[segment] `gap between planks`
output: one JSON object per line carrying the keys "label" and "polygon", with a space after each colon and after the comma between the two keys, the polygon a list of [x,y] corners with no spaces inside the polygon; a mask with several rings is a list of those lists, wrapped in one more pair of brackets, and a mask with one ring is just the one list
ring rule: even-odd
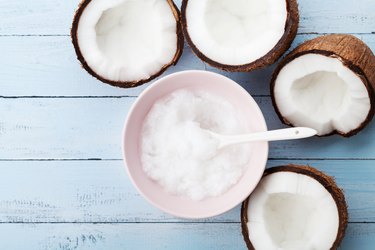
{"label": "gap between planks", "polygon": [[[64,159],[0,159],[0,162],[26,162],[30,161],[35,162],[62,161],[70,162],[79,161],[122,161],[124,160],[120,158],[118,159],[113,159],[95,158],[71,159],[68,158]],[[294,161],[375,161],[375,158],[286,158],[280,157],[282,158],[268,158],[269,161],[285,161],[289,160]]]}
{"label": "gap between planks", "polygon": [[[122,95],[124,96],[0,96],[0,99],[113,99],[132,98],[136,98],[139,96],[126,95]],[[262,95],[256,96],[254,94],[254,97],[268,97],[268,95],[260,96]]]}
{"label": "gap between planks", "polygon": [[[70,34],[0,34],[0,37],[70,37]],[[297,35],[323,35],[334,34],[336,33],[330,32],[325,33],[315,32],[299,32],[301,33],[297,33]],[[353,32],[349,33],[343,33],[345,34],[360,35],[364,35],[375,34],[375,31],[373,31],[368,33],[366,32],[362,32],[357,33]]]}
{"label": "gap between planks", "polygon": [[[0,96],[0,99],[115,99],[134,98],[138,98],[138,96],[129,95],[126,95],[122,96]],[[252,95],[252,97],[259,97],[257,98],[264,97],[270,97],[270,95]]]}
{"label": "gap between planks", "polygon": [[[61,225],[68,224],[87,224],[92,225],[90,224],[99,225],[121,224],[175,224],[195,225],[199,224],[239,224],[242,222],[238,221],[221,221],[223,222],[217,221],[218,222],[212,221],[191,221],[193,222],[185,221],[175,221],[173,222],[169,221],[141,222],[110,222],[57,222],[19,222],[15,221],[17,222],[0,222],[0,225],[9,224],[32,224],[30,225],[36,224],[34,225],[41,224],[63,224]],[[348,222],[348,224],[375,224],[375,222]]]}

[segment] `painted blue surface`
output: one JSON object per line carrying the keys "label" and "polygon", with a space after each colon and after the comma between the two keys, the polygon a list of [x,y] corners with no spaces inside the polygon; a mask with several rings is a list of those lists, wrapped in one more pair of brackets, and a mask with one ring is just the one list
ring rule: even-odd
{"label": "painted blue surface", "polygon": [[[80,67],[70,41],[69,32],[71,22],[78,1],[52,0],[0,0],[0,249],[241,249],[245,249],[240,230],[239,207],[219,216],[205,220],[187,221],[170,216],[149,205],[135,190],[128,179],[121,158],[121,134],[123,123],[131,104],[148,84],[134,89],[118,89],[103,84],[91,77]],[[338,183],[345,191],[349,207],[350,221],[342,249],[375,250],[375,123],[373,123],[356,137],[348,139],[338,137],[314,138],[308,140],[271,143],[269,166],[292,163],[309,164],[335,177]],[[357,35],[375,51],[375,0],[299,0],[301,21],[298,35],[292,47],[319,34],[340,32]],[[209,67],[194,56],[187,45],[177,66],[168,70],[166,74],[182,70],[197,69],[219,72],[237,81],[253,95],[263,111],[270,129],[282,126],[274,112],[269,95],[269,80],[274,66],[250,73],[227,73]]]}

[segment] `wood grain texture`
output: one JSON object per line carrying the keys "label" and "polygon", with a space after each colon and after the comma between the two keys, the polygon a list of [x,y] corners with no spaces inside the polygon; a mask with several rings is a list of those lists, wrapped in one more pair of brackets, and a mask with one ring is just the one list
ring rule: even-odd
{"label": "wood grain texture", "polygon": [[[186,221],[168,215],[151,206],[136,192],[127,175],[121,160],[121,138],[122,126],[130,106],[147,85],[137,88],[125,90],[105,85],[88,75],[79,65],[70,40],[69,34],[73,15],[79,1],[56,0],[52,1],[40,0],[0,0],[0,197],[0,249],[58,249],[62,250],[83,249],[231,249],[245,249],[240,231],[238,207],[220,216],[206,220]],[[335,137],[272,143],[270,156],[269,167],[291,163],[311,165],[335,177],[338,183],[345,191],[349,205],[350,221],[348,232],[341,249],[348,250],[373,250],[375,245],[375,150],[375,125],[370,125],[365,131],[350,139]],[[321,33],[353,33],[375,50],[375,1],[371,0],[299,0],[301,19],[299,33],[292,47]],[[256,99],[265,114],[269,128],[274,129],[282,126],[273,110],[269,96],[269,82],[274,66],[250,73],[226,73],[203,64],[186,45],[184,53],[177,66],[170,69],[164,75],[183,70],[196,69],[213,71],[226,75],[245,87]],[[109,160],[85,160],[90,158],[113,159]]]}
{"label": "wood grain texture", "polygon": [[[70,250],[77,249],[84,250],[88,249],[113,250],[127,249],[131,250],[166,249],[179,249],[183,250],[198,249],[213,249],[217,250],[238,249],[244,249],[244,244],[241,235],[240,227],[238,223],[235,224],[117,224],[113,225],[109,224],[62,224],[22,225],[18,224],[14,225],[4,224],[0,225],[0,234],[9,239],[0,241],[0,249],[6,249],[59,250]],[[22,235],[22,240],[17,240],[17,235]]]}
{"label": "wood grain texture", "polygon": [[[0,25],[0,35],[54,35],[69,34],[74,12],[78,5],[79,0],[70,1],[62,0],[49,1],[41,0],[36,0],[32,1],[26,0],[9,1],[1,0],[0,6],[2,17],[2,21]],[[341,32],[342,33],[369,33],[374,32],[375,22],[375,2],[372,0],[361,0],[360,3],[352,0],[333,0],[321,2],[314,0],[298,0],[301,18],[299,32],[306,33],[316,32],[323,33]],[[176,5],[180,8],[181,0],[175,0]]]}
{"label": "wood grain texture", "polygon": [[[129,109],[135,98],[28,98],[14,99],[0,98],[0,117],[4,117],[0,122],[0,159],[98,159],[122,159],[121,141],[123,125]],[[375,124],[373,123],[363,131],[356,136],[348,139],[335,136],[324,138],[313,138],[302,140],[276,142],[270,143],[270,158],[281,158],[318,159],[322,158],[331,159],[339,158],[346,159],[375,159]],[[260,105],[270,129],[275,129],[283,127],[273,109],[270,97],[256,97],[256,101]]]}
{"label": "wood grain texture", "polygon": [[[0,241],[0,249],[62,250],[121,250],[128,249],[134,250],[157,249],[169,249],[190,250],[194,249],[215,250],[245,250],[246,248],[241,233],[239,223],[231,223],[199,224],[193,223],[173,224],[140,224],[27,224],[0,224],[0,233],[5,240]],[[351,250],[355,249],[364,250],[372,250],[375,243],[375,224],[349,224],[346,237],[341,246],[340,250]],[[19,239],[21,234],[22,240]]]}
{"label": "wood grain texture", "polygon": [[[146,222],[188,222],[184,220],[170,216],[153,207],[142,198],[135,189],[129,179],[122,161],[26,161],[12,162],[0,162],[0,222],[37,222],[41,223],[56,222],[104,222],[108,223],[119,222],[129,222],[133,223]],[[373,196],[375,172],[375,161],[361,161],[323,160],[319,161],[303,160],[299,161],[273,160],[268,163],[268,166],[275,166],[293,163],[313,166],[323,171],[329,175],[334,176],[338,185],[344,189],[349,207],[350,222],[375,222],[375,200]],[[199,220],[196,222],[240,222],[239,206],[220,216],[205,220]]]}
{"label": "wood grain texture", "polygon": [[[99,81],[92,77],[82,69],[77,59],[69,37],[64,36],[60,37],[43,37],[0,37],[0,61],[1,89],[0,96],[111,96],[137,96],[150,84],[146,84],[136,88],[130,89],[121,89],[110,86]],[[274,66],[248,73],[230,73],[218,70],[206,65],[201,61],[191,52],[190,48],[186,45],[182,57],[176,66],[170,68],[162,76],[182,70],[208,70],[220,73],[236,81],[253,95],[269,95],[269,86]],[[356,35],[371,47],[375,52],[375,34]],[[316,37],[318,35],[298,35],[292,46],[293,48],[305,40]]]}

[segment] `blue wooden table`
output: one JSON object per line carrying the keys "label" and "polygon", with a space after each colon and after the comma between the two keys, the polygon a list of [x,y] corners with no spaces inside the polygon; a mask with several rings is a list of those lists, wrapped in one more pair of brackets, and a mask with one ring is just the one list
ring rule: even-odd
{"label": "blue wooden table", "polygon": [[[71,22],[78,0],[0,0],[0,240],[0,249],[65,249],[131,249],[245,249],[240,230],[239,207],[223,215],[205,220],[184,220],[170,216],[151,206],[133,188],[125,171],[121,158],[121,138],[122,126],[130,106],[147,85],[127,90],[110,87],[97,81],[81,69],[71,44],[69,35]],[[271,143],[269,166],[291,163],[309,164],[335,177],[338,183],[345,190],[350,212],[349,227],[341,249],[375,250],[375,122],[354,138],[346,139],[337,136],[299,141]],[[298,0],[301,18],[299,32],[293,47],[305,40],[327,33],[348,33],[356,35],[375,50],[375,0]],[[237,81],[253,95],[264,113],[270,129],[283,127],[273,109],[269,95],[269,82],[273,67],[251,73],[222,73]],[[188,69],[219,71],[204,64],[194,56],[186,45],[185,50],[179,64],[165,74]]]}

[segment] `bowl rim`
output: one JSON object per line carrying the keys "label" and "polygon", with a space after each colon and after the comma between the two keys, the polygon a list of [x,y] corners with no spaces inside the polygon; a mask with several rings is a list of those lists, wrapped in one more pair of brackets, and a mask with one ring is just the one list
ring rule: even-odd
{"label": "bowl rim", "polygon": [[[249,187],[248,192],[241,192],[241,202],[225,207],[225,209],[218,210],[214,212],[203,214],[196,215],[188,214],[182,214],[169,209],[158,204],[148,197],[148,195],[142,191],[138,184],[134,179],[129,167],[128,166],[128,160],[126,156],[125,149],[125,140],[127,128],[130,121],[129,117],[131,117],[135,109],[141,101],[143,96],[148,95],[146,94],[161,85],[165,81],[178,75],[200,74],[204,74],[211,75],[225,79],[227,82],[231,84],[245,95],[249,97],[250,101],[254,103],[253,108],[260,114],[260,118],[259,122],[262,127],[268,132],[268,129],[263,113],[259,106],[251,94],[235,81],[221,74],[209,71],[201,70],[186,70],[173,73],[165,76],[158,79],[141,92],[134,102],[131,106],[125,119],[125,120],[122,132],[121,142],[121,146],[123,162],[125,166],[127,173],[133,185],[141,196],[151,204],[162,211],[179,218],[188,219],[202,219],[214,217],[225,213],[231,210],[244,201],[255,189],[259,183],[263,175],[260,175],[254,183],[253,186]],[[266,157],[264,160],[264,167],[262,167],[262,172],[264,172],[266,168],[267,163],[269,154],[269,143],[265,141],[265,153]]]}

